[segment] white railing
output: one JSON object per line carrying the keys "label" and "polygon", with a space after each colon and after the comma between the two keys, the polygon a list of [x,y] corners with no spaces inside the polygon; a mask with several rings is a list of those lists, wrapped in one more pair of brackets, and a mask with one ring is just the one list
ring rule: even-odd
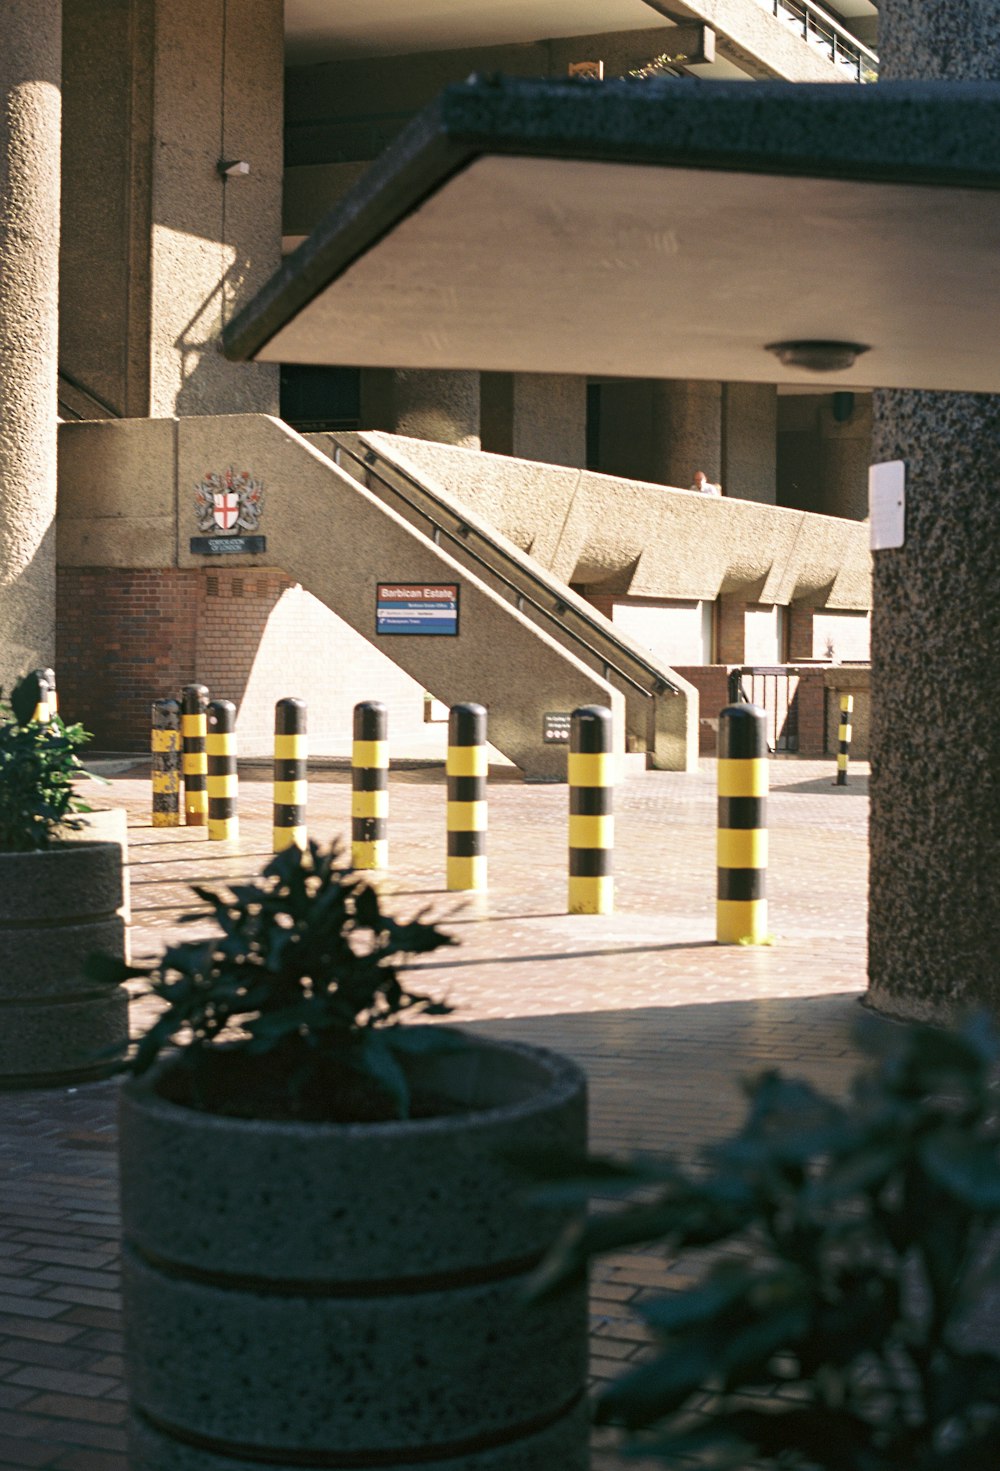
{"label": "white railing", "polygon": [[861,83],[873,83],[878,79],[879,57],[862,43],[812,0],[760,0],[761,4],[817,51],[825,55],[834,66],[843,71],[845,78]]}

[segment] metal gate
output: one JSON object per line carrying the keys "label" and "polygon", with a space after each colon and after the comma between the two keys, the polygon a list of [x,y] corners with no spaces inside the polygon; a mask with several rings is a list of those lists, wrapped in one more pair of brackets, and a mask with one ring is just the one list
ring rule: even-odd
{"label": "metal gate", "polygon": [[730,669],[729,674],[729,703],[749,702],[765,710],[768,747],[772,753],[796,754],[799,748],[798,711],[799,669],[791,666],[748,666]]}

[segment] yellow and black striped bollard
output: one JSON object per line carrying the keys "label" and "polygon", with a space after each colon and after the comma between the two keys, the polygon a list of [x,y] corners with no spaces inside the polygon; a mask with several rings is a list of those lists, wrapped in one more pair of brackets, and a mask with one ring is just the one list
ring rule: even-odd
{"label": "yellow and black striped bollard", "polygon": [[34,716],[34,720],[39,723],[47,723],[58,714],[58,704],[55,671],[50,667],[36,669],[32,671],[39,682],[39,697]]}
{"label": "yellow and black striped bollard", "polygon": [[847,786],[850,746],[852,734],[853,695],[846,694],[840,696],[839,704],[840,710],[840,718],[838,730],[838,746],[836,786]]}
{"label": "yellow and black striped bollard", "polygon": [[388,774],[387,709],[380,701],[359,702],[354,708],[353,724],[352,781],[352,864],[355,869],[382,870],[388,866],[387,820],[388,816]]}
{"label": "yellow and black striped bollard", "polygon": [[610,708],[586,705],[574,711],[571,718],[568,776],[570,791],[569,842],[569,913],[574,914],[606,914],[614,911],[613,847],[614,843],[612,720]]}
{"label": "yellow and black striped bollard", "polygon": [[454,706],[449,713],[449,731],[446,764],[447,792],[447,849],[446,886],[451,891],[485,890],[487,886],[487,863],[486,850],[487,808],[486,791],[488,768],[486,741],[487,711],[481,704],[467,703]]}
{"label": "yellow and black striped bollard", "polygon": [[208,688],[200,684],[191,684],[183,687],[181,721],[185,819],[187,825],[206,827],[208,816],[207,775],[207,757],[206,753]]}
{"label": "yellow and black striped bollard", "polygon": [[718,869],[716,941],[721,944],[761,944],[767,939],[767,903],[766,896],[767,846],[766,807],[769,780],[766,720],[764,709],[744,702],[722,709],[719,722],[717,865]]}
{"label": "yellow and black striped bollard", "polygon": [[152,703],[151,758],[152,798],[152,827],[175,827],[180,825],[180,775],[181,759],[180,705],[175,699],[161,699]]}
{"label": "yellow and black striped bollard", "polygon": [[307,840],[306,817],[307,787],[307,706],[304,700],[292,697],[279,699],[275,707],[274,761],[273,774],[273,850],[276,854],[291,846],[305,849]]}
{"label": "yellow and black striped bollard", "polygon": [[230,700],[214,700],[208,704],[206,746],[207,752],[208,840],[237,840],[239,836],[237,759],[236,760],[235,706]]}

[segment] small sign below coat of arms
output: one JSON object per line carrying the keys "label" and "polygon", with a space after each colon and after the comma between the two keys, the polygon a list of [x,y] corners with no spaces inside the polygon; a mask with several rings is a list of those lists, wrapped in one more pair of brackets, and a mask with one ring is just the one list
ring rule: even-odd
{"label": "small sign below coat of arms", "polygon": [[204,477],[195,487],[195,506],[198,528],[203,533],[210,533],[215,537],[248,535],[257,531],[264,505],[264,484],[247,471],[237,472],[231,465],[225,472],[206,472]]}

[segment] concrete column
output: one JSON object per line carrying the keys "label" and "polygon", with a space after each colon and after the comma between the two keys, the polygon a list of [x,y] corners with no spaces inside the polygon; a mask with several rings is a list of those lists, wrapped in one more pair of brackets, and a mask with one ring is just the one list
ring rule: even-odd
{"label": "concrete column", "polygon": [[582,468],[586,465],[587,382],[584,376],[523,373],[483,373],[481,377],[481,436],[483,450],[546,463]]}
{"label": "concrete column", "polygon": [[866,393],[844,394],[836,393],[822,396],[819,407],[820,458],[820,508],[825,514],[862,521],[868,515],[867,492],[868,468],[871,460],[872,410],[871,395]]}
{"label": "concrete column", "polygon": [[719,478],[726,495],[773,505],[776,501],[777,391],[774,385],[749,383],[728,383],[723,386],[720,474],[715,478],[705,466],[708,479]]}
{"label": "concrete column", "polygon": [[[281,0],[64,0],[66,79],[61,327],[61,366],[117,412],[131,417],[278,411],[278,367],[231,363],[217,350],[222,326],[280,264],[282,161],[283,27]],[[221,160],[243,161],[250,172],[226,179],[219,174]]]}
{"label": "concrete column", "polygon": [[[877,1008],[893,1014],[946,1020],[980,1004],[1000,1008],[1000,913],[996,901],[1000,831],[1000,740],[995,675],[1000,666],[1000,586],[996,574],[996,448],[1000,440],[1000,396],[880,390],[876,395],[873,459],[907,461],[906,543],[902,548],[874,553],[870,928],[870,999]],[[885,77],[1000,79],[1000,11],[993,0],[884,0],[880,7],[880,52]]]}
{"label": "concrete column", "polygon": [[0,423],[0,684],[6,686],[25,669],[55,662],[56,386],[57,375],[61,21],[59,0],[9,0],[3,9],[0,51]]}
{"label": "concrete column", "polygon": [[394,432],[402,435],[476,449],[480,449],[480,386],[478,373],[459,371],[399,370],[393,376]]}
{"label": "concrete column", "polygon": [[[721,482],[722,446],[722,384],[718,382],[659,381],[652,385],[652,445],[658,483],[681,487],[690,487],[696,469],[703,469],[709,481]],[[723,481],[723,492],[730,489]]]}

